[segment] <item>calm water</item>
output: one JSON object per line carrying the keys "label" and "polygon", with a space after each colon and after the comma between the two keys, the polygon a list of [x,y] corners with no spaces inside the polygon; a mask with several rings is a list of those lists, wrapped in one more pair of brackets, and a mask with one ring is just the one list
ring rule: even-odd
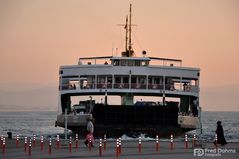
{"label": "calm water", "polygon": [[[57,113],[52,111],[46,112],[40,112],[28,111],[26,112],[0,112],[0,134],[6,135],[8,131],[12,132],[14,136],[18,134],[22,137],[25,136],[31,136],[34,134],[47,136],[50,135],[63,134],[65,129],[54,126],[56,118]],[[215,134],[216,122],[221,119],[224,130],[226,140],[230,142],[239,142],[239,112],[202,112],[203,134],[203,138],[209,141],[212,141]]]}
{"label": "calm water", "polygon": [[218,120],[222,121],[222,125],[224,130],[224,134],[227,141],[232,142],[239,142],[239,120],[238,122],[239,116],[239,112],[203,112],[202,115],[203,133],[203,138],[210,141],[215,138],[214,137],[216,128],[216,123]]}

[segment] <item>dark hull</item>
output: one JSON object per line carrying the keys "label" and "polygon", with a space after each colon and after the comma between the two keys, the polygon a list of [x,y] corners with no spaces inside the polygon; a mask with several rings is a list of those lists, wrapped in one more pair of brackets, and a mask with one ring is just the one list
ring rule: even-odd
{"label": "dark hull", "polygon": [[[193,129],[182,129],[178,123],[178,106],[136,106],[102,105],[95,105],[92,114],[95,120],[94,124],[95,128],[94,135],[97,137],[102,137],[105,133],[109,137],[116,137],[121,136],[125,134],[129,136],[135,137],[142,133],[147,135],[153,137],[157,134],[162,137],[164,136],[167,137],[171,134],[173,134],[176,136],[183,134],[185,132]],[[84,137],[86,133],[86,127],[67,127],[74,132],[78,133],[79,135]]]}
{"label": "dark hull", "polygon": [[[189,129],[183,128],[183,129],[178,126],[176,127],[171,126],[167,127],[162,127],[157,130],[156,130],[153,128],[147,128],[143,130],[142,128],[140,129],[119,129],[115,129],[113,125],[104,126],[96,125],[97,128],[96,128],[94,132],[94,136],[97,138],[102,138],[106,133],[107,137],[119,137],[125,134],[130,137],[137,137],[141,134],[145,134],[146,136],[153,137],[153,138],[157,135],[158,135],[162,138],[170,138],[168,137],[172,134],[175,136],[179,136],[185,133],[186,132],[194,130],[194,129],[187,128]],[[77,133],[81,138],[85,138],[85,137],[87,133],[85,129],[86,129],[85,125],[84,127],[68,127],[69,129],[73,131],[73,133]]]}

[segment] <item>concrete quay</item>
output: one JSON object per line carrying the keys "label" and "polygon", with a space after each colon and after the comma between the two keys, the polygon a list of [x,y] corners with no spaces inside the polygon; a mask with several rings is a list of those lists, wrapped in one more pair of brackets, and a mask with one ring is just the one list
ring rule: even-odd
{"label": "concrete quay", "polygon": [[41,148],[40,139],[36,140],[35,145],[33,140],[31,140],[31,150],[29,154],[29,145],[27,145],[25,152],[25,146],[24,139],[20,139],[17,146],[16,139],[6,139],[5,144],[5,149],[3,149],[3,143],[0,144],[0,152],[1,150],[0,158],[7,159],[24,159],[29,158],[34,159],[36,158],[47,159],[76,158],[88,158],[92,159],[101,158],[108,158],[137,159],[143,159],[147,158],[154,159],[158,158],[163,159],[177,159],[206,158],[221,158],[239,159],[239,143],[229,143],[225,146],[218,145],[217,150],[213,143],[204,143],[200,146],[196,144],[194,148],[192,146],[192,142],[188,142],[188,148],[186,148],[185,142],[179,141],[173,142],[173,148],[170,141],[160,141],[159,139],[158,152],[156,146],[156,142],[153,140],[147,141],[141,140],[141,152],[139,152],[139,142],[136,140],[121,140],[121,154],[117,155],[116,146],[116,138],[106,142],[106,148],[104,151],[104,145],[102,142],[102,155],[100,156],[99,140],[94,141],[94,147],[91,148],[91,150],[84,144],[84,140],[78,140],[78,148],[76,148],[76,144],[73,140],[71,146],[72,148],[70,153],[69,141],[60,140],[60,148],[57,148],[57,141],[54,139],[52,139],[51,146],[51,152],[49,155],[49,140],[44,139],[43,150]]}

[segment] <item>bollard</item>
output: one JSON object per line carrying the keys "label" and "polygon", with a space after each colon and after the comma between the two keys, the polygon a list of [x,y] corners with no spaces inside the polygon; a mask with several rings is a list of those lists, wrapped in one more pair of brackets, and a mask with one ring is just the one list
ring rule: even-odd
{"label": "bollard", "polygon": [[1,149],[3,145],[3,135],[1,135],[1,139],[0,143]]}
{"label": "bollard", "polygon": [[104,134],[104,150],[106,150],[106,134]]}
{"label": "bollard", "polygon": [[42,152],[43,148],[43,136],[41,136],[40,147]]}
{"label": "bollard", "polygon": [[156,137],[156,150],[158,153],[159,149],[159,143],[158,134]]}
{"label": "bollard", "polygon": [[116,157],[120,156],[119,155],[119,140],[117,138],[116,143]]}
{"label": "bollard", "polygon": [[49,147],[48,152],[50,156],[51,154],[51,138],[49,138]]}
{"label": "bollard", "polygon": [[121,155],[121,138],[119,138],[119,155]]}
{"label": "bollard", "polygon": [[102,156],[102,139],[100,139],[99,144],[99,156]]}
{"label": "bollard", "polygon": [[29,140],[28,153],[28,155],[31,156],[31,137]]}
{"label": "bollard", "polygon": [[16,148],[20,147],[19,146],[19,135],[17,135],[16,140]]}
{"label": "bollard", "polygon": [[56,142],[57,146],[57,149],[61,148],[60,147],[60,142],[59,135],[57,135],[57,140],[56,138],[57,144]]}
{"label": "bollard", "polygon": [[72,137],[70,137],[69,140],[69,151],[71,154],[72,150]]}
{"label": "bollard", "polygon": [[214,143],[216,150],[218,148],[217,135],[216,133],[215,136],[215,145]]}
{"label": "bollard", "polygon": [[91,137],[90,135],[89,141],[89,145],[88,143],[89,149],[90,152],[91,150],[92,144]]}
{"label": "bollard", "polygon": [[173,150],[174,147],[173,142],[173,135],[171,133],[170,140],[170,150]]}
{"label": "bollard", "polygon": [[195,133],[192,141],[192,148],[194,148],[196,144],[196,136]]}
{"label": "bollard", "polygon": [[6,144],[4,136],[2,139],[2,153],[5,154],[6,150]]}
{"label": "bollard", "polygon": [[25,153],[27,150],[27,137],[25,137],[25,143],[24,146],[25,144],[24,149]]}
{"label": "bollard", "polygon": [[185,136],[185,148],[188,149],[188,138],[186,133]]}
{"label": "bollard", "polygon": [[37,146],[36,145],[36,135],[33,135],[33,147]]}
{"label": "bollard", "polygon": [[78,147],[78,134],[76,134],[75,145],[76,150]]}
{"label": "bollard", "polygon": [[139,153],[141,153],[142,146],[141,145],[141,137],[139,137],[138,150]]}

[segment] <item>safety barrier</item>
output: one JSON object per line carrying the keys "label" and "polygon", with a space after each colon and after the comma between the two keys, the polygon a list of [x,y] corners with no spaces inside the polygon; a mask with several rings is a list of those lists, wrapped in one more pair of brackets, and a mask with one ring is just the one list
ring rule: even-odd
{"label": "safety barrier", "polygon": [[[29,155],[27,156],[32,156],[34,151],[38,150],[34,148],[36,147],[40,147],[40,150],[43,151],[44,143],[44,137],[40,135],[40,140],[37,140],[35,135],[28,137],[24,137],[24,140],[20,140],[18,134],[16,137],[16,148],[20,148],[22,145],[24,149],[24,152]],[[56,135],[56,137],[52,143],[52,138],[48,139],[48,151],[48,155],[52,155],[52,153],[56,153],[56,151],[58,152],[65,146],[61,144],[59,135]],[[112,147],[112,143],[107,146],[107,141],[106,134],[102,136],[104,137],[97,140],[99,147],[99,156],[104,156],[105,153],[112,150],[112,148],[107,149],[109,148],[107,147]],[[79,149],[80,144],[78,136],[76,133],[75,138],[75,142],[71,136],[70,136],[68,140],[68,147],[67,144],[68,149],[68,153],[72,153],[80,151],[82,151],[80,147]],[[182,143],[181,145],[182,149],[189,149],[190,140],[192,144],[192,148],[195,148],[197,139],[195,134],[194,133],[193,138],[189,139],[187,134],[185,134],[184,142],[180,142]],[[146,149],[147,146],[143,145],[147,143],[143,141],[141,135],[138,139],[138,142],[137,147],[135,144],[135,150],[138,154],[142,154]],[[116,157],[118,157],[122,155],[122,142],[126,142],[120,138],[117,138],[116,141],[115,153]],[[147,144],[152,143],[152,148],[153,146],[154,151],[159,152],[159,148],[161,153],[162,146],[160,149],[160,140],[158,135],[156,135],[155,138],[154,142],[149,141]],[[169,140],[163,142],[168,142],[169,146],[169,151],[171,151],[180,147],[178,142],[175,146],[174,141],[174,136],[175,135],[171,134]],[[1,137],[0,146],[2,149],[2,153],[5,154],[6,152],[6,141],[4,136],[2,135]],[[87,148],[89,151],[96,150],[92,146],[94,141],[90,136],[89,141]],[[215,145],[216,149],[218,147],[217,142],[217,135],[215,135]],[[75,143],[75,149],[73,149],[74,145],[74,141]],[[57,149],[53,152],[52,149]]]}
{"label": "safety barrier", "polygon": [[158,153],[159,149],[159,139],[157,134],[156,139],[156,150]]}
{"label": "safety barrier", "polygon": [[185,148],[188,149],[188,138],[186,133],[185,136]]}
{"label": "safety barrier", "polygon": [[76,134],[75,139],[75,148],[78,149],[78,134]]}
{"label": "safety barrier", "polygon": [[173,150],[174,146],[173,141],[173,135],[171,133],[170,138],[170,150]]}
{"label": "safety barrier", "polygon": [[214,143],[216,150],[218,147],[217,134],[215,134],[215,145]]}

